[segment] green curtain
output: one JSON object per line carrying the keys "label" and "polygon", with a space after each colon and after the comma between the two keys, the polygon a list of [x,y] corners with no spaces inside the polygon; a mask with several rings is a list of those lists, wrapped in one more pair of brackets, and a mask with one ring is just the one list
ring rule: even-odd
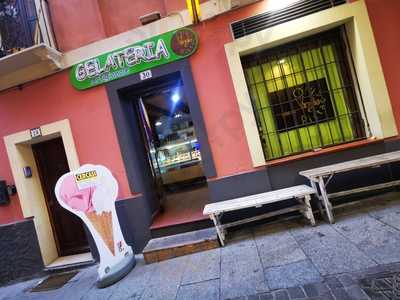
{"label": "green curtain", "polygon": [[[265,141],[264,150],[267,160],[326,146],[353,140],[355,136],[352,128],[351,113],[346,103],[346,92],[340,72],[340,68],[335,60],[334,49],[329,45],[317,48],[282,58],[278,61],[270,61],[248,68],[244,68],[250,94],[258,121],[260,134]],[[334,118],[323,122],[285,131],[277,131],[276,124],[268,94],[285,89],[285,85],[291,87],[313,81],[324,78],[330,91],[330,96],[334,113]]]}

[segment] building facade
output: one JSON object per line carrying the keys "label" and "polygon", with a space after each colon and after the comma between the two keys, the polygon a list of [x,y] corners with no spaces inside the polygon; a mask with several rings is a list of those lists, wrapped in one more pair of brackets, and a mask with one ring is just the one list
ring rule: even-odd
{"label": "building facade", "polygon": [[[13,259],[0,268],[0,282],[28,275],[51,265],[60,257],[90,252],[96,258],[96,251],[81,222],[55,205],[53,189],[59,176],[86,163],[100,164],[109,168],[119,182],[119,200],[115,203],[125,237],[138,253],[151,237],[170,234],[211,225],[201,214],[204,204],[305,183],[299,171],[326,164],[400,149],[397,130],[400,123],[399,85],[400,72],[395,62],[399,47],[400,3],[396,0],[320,1],[267,0],[259,1],[199,1],[199,22],[194,22],[185,0],[117,1],[90,0],[84,1],[10,1],[14,13],[0,6],[0,33],[1,38],[0,87],[0,179],[17,190],[0,207],[0,253]],[[400,174],[393,165],[385,169],[367,171],[351,177],[345,175],[332,182],[332,190],[341,185],[356,186],[361,182],[377,182]],[[37,23],[25,25],[32,42],[13,41],[11,23],[4,20],[9,16],[19,27],[23,8],[27,15],[35,13]]]}

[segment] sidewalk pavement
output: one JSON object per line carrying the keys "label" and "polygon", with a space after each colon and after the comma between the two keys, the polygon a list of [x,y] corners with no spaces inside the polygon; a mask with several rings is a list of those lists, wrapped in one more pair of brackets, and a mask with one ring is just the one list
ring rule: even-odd
{"label": "sidewalk pavement", "polygon": [[130,274],[118,283],[106,289],[95,288],[96,266],[83,269],[63,287],[57,290],[34,293],[27,291],[40,280],[32,280],[0,288],[0,299],[63,299],[67,300],[74,299],[160,299],[164,300],[249,299],[274,299],[278,300],[295,299],[399,299],[400,293],[400,249],[400,193],[391,193],[367,199],[360,203],[335,210],[337,223],[332,225],[322,221],[315,227],[311,227],[298,220],[257,226],[234,232],[225,247],[194,254],[154,264],[145,265],[142,257],[138,255],[138,264]]}

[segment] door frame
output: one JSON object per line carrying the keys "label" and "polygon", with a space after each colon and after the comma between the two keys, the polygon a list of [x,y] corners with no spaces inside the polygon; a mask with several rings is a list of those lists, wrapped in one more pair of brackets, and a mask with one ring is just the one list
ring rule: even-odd
{"label": "door frame", "polygon": [[161,66],[151,69],[152,77],[145,80],[140,80],[140,74],[133,74],[124,78],[106,83],[106,88],[119,143],[127,175],[129,186],[132,194],[142,194],[144,199],[144,211],[137,216],[143,224],[150,226],[153,218],[159,209],[159,201],[153,190],[151,172],[147,163],[144,159],[146,156],[141,133],[137,125],[139,121],[136,113],[132,104],[133,97],[132,91],[139,90],[143,90],[166,78],[174,77],[178,75],[182,82],[182,90],[188,104],[195,130],[197,138],[201,146],[202,163],[205,177],[209,179],[217,175],[205,124],[191,69],[190,63],[188,59],[184,59],[179,61]]}
{"label": "door frame", "polygon": [[[69,121],[68,118],[57,122],[41,125],[40,128],[42,136],[35,138],[31,138],[30,128],[4,137],[4,139],[12,173],[18,193],[19,200],[24,218],[33,217],[43,261],[45,265],[49,265],[59,257],[48,210],[31,145],[52,139],[57,137],[61,137],[64,145],[64,148],[70,170],[76,170],[80,165]],[[26,179],[23,173],[23,168],[27,166],[31,167],[32,171],[32,177]]]}
{"label": "door frame", "polygon": [[145,80],[141,80],[139,74],[133,74],[129,76],[106,84],[106,88],[120,146],[127,173],[129,185],[132,193],[145,193],[146,188],[143,183],[142,165],[138,160],[141,154],[142,148],[135,146],[135,142],[138,132],[132,126],[132,124],[137,124],[137,118],[133,112],[133,108],[130,102],[129,91],[148,88],[152,86],[155,81],[178,73],[183,84],[182,86],[183,92],[187,100],[196,134],[201,146],[202,161],[204,172],[206,178],[211,178],[217,175],[208,138],[208,136],[193,78],[189,61],[184,59],[179,61],[151,69],[152,73],[152,78]]}

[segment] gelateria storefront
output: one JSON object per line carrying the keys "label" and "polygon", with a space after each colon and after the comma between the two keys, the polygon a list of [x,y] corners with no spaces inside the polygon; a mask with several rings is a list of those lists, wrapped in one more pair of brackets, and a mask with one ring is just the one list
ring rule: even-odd
{"label": "gelateria storefront", "polygon": [[149,238],[149,226],[152,231],[152,237],[165,234],[164,228],[188,222],[209,222],[202,212],[205,204],[209,202],[207,178],[215,176],[215,170],[202,114],[188,59],[198,48],[198,36],[192,29],[183,28],[156,36],[138,43],[76,64],[71,71],[71,83],[79,90],[86,90],[98,85],[105,85],[130,187],[141,198],[134,203],[142,203],[141,212],[135,211],[135,228],[131,229],[139,239],[136,243],[141,249]]}

